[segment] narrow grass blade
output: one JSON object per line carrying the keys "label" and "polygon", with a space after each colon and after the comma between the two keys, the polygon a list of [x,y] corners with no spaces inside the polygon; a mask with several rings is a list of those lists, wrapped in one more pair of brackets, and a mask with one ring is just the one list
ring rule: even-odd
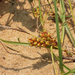
{"label": "narrow grass blade", "polygon": [[71,11],[74,23],[75,25],[75,21],[73,11],[72,9],[71,0],[67,0],[69,1],[69,4]]}
{"label": "narrow grass blade", "polygon": [[63,70],[62,59],[62,54],[60,41],[59,28],[58,21],[57,8],[56,4],[56,0],[52,0],[54,1],[55,13],[56,26],[57,34],[58,46],[59,53],[59,57],[60,61],[59,59],[60,63],[60,66],[61,74],[63,74]]}
{"label": "narrow grass blade", "polygon": [[20,45],[29,46],[31,44],[29,43],[19,42],[11,41],[7,41],[0,38],[1,41],[6,43],[16,45]]}
{"label": "narrow grass blade", "polygon": [[[65,22],[65,12],[64,1],[62,0],[60,0],[60,4],[61,14],[60,13],[61,16],[60,17],[63,24]],[[61,43],[63,43],[65,30],[65,26],[63,25],[62,26],[62,30],[61,39]]]}
{"label": "narrow grass blade", "polygon": [[67,25],[66,23],[66,27],[65,27],[68,35],[73,45],[75,46],[75,41]]}
{"label": "narrow grass blade", "polygon": [[64,24],[65,20],[65,12],[64,1],[62,0],[60,0],[60,5],[61,13],[62,21]]}
{"label": "narrow grass blade", "polygon": [[40,0],[38,0],[39,7],[40,17],[40,21],[42,24],[43,26],[44,23],[42,19],[42,15],[40,3]]}
{"label": "narrow grass blade", "polygon": [[71,74],[75,75],[75,68],[73,69],[68,71],[68,72],[64,74],[62,75],[67,75]]}
{"label": "narrow grass blade", "polygon": [[50,48],[51,52],[52,61],[54,68],[55,71],[55,75],[58,75],[57,72],[54,61],[53,53],[52,49],[52,45]]}
{"label": "narrow grass blade", "polygon": [[18,42],[20,42],[19,36],[18,38]]}
{"label": "narrow grass blade", "polygon": [[62,29],[61,40],[61,44],[63,44],[65,32],[65,26],[63,24]]}
{"label": "narrow grass blade", "polygon": [[[73,45],[75,46],[75,41],[67,25],[68,24],[64,22],[66,22],[65,19],[66,15],[65,17],[65,12],[64,1],[62,0],[60,0],[61,12],[61,17],[60,17],[62,21],[63,25],[62,26],[62,32],[61,39],[61,43],[63,43],[65,31],[66,28],[66,31]],[[73,20],[74,20],[74,16],[71,4],[71,2],[72,1],[68,0],[69,2],[70,7],[72,14]],[[71,15],[70,16],[71,18]],[[75,22],[75,21],[74,21],[74,22]]]}
{"label": "narrow grass blade", "polygon": [[[58,60],[60,62],[58,57],[53,53],[53,54],[57,61]],[[67,70],[71,70],[69,68],[62,63],[62,64]]]}

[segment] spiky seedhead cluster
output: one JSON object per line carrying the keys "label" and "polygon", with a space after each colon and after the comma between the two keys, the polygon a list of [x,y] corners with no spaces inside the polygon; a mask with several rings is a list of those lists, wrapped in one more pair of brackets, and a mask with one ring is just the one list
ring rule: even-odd
{"label": "spiky seedhead cluster", "polygon": [[50,33],[49,33],[45,31],[44,31],[40,33],[39,37],[30,38],[29,41],[31,46],[43,47],[52,46],[53,46],[53,47],[57,45],[57,44],[56,40],[51,37]]}
{"label": "spiky seedhead cluster", "polygon": [[38,8],[33,8],[33,13],[34,17],[39,17],[40,13],[39,12],[39,8],[37,7]]}

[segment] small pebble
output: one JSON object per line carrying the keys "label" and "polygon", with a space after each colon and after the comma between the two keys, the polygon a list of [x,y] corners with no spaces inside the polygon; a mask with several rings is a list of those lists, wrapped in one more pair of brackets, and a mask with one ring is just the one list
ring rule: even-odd
{"label": "small pebble", "polygon": [[5,57],[2,58],[5,59]]}
{"label": "small pebble", "polygon": [[25,13],[25,11],[22,12]]}

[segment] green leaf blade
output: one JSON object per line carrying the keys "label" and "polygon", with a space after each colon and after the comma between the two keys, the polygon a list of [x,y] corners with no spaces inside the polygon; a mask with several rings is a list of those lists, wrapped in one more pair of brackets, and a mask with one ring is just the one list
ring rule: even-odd
{"label": "green leaf blade", "polygon": [[1,41],[5,43],[16,45],[18,45],[29,46],[31,44],[29,43],[19,42],[11,41],[7,41],[0,38]]}

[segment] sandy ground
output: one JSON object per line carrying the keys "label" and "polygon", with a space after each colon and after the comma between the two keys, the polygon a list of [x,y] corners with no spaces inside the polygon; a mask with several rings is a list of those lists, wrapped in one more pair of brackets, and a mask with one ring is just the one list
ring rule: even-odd
{"label": "sandy ground", "polygon": [[[3,46],[0,42],[0,75],[54,75],[54,71],[53,66],[51,59],[51,56],[46,48],[39,48],[27,46],[22,46],[12,45],[4,43],[3,42]],[[36,18],[33,16],[32,11],[32,7],[30,3],[26,0],[25,2],[22,0],[18,1],[17,2],[17,3],[12,6],[12,4],[11,3],[7,1],[3,2],[0,3],[0,24],[4,25],[5,26],[9,26],[14,28],[18,28],[16,27],[18,26],[28,32],[32,34],[33,35],[38,36],[39,33],[35,30],[37,29],[36,22]],[[33,37],[25,33],[14,30],[9,30],[0,28],[0,38],[1,38],[5,40],[14,41],[19,41],[16,39],[20,38],[20,41],[23,42],[28,42],[28,38]],[[51,33],[53,37],[56,37],[55,24],[55,22],[54,22],[48,18],[45,22],[44,28],[49,32]],[[75,62],[73,62],[69,60],[63,60],[63,61],[67,67],[68,66],[71,69],[75,68]],[[67,36],[68,35],[65,35],[64,46],[65,48],[65,45],[70,46],[69,50],[72,50],[72,45]],[[59,66],[58,62],[55,59],[56,70],[57,68],[58,75],[60,75]],[[74,34],[72,23],[69,23],[69,27],[71,30],[72,34]],[[55,53],[58,57],[58,52],[56,49],[56,51],[54,50]],[[7,46],[8,46],[12,48],[13,48],[13,50],[6,47]],[[64,68],[64,72],[67,72],[66,68],[65,70]],[[66,56],[65,52],[63,55]],[[46,59],[48,60],[44,60],[43,57]],[[44,4],[43,0],[42,3],[43,4]],[[40,54],[36,53],[39,52]],[[41,29],[42,28],[38,29],[41,30]],[[37,3],[36,5],[38,5]],[[61,30],[61,27],[60,28]]]}

